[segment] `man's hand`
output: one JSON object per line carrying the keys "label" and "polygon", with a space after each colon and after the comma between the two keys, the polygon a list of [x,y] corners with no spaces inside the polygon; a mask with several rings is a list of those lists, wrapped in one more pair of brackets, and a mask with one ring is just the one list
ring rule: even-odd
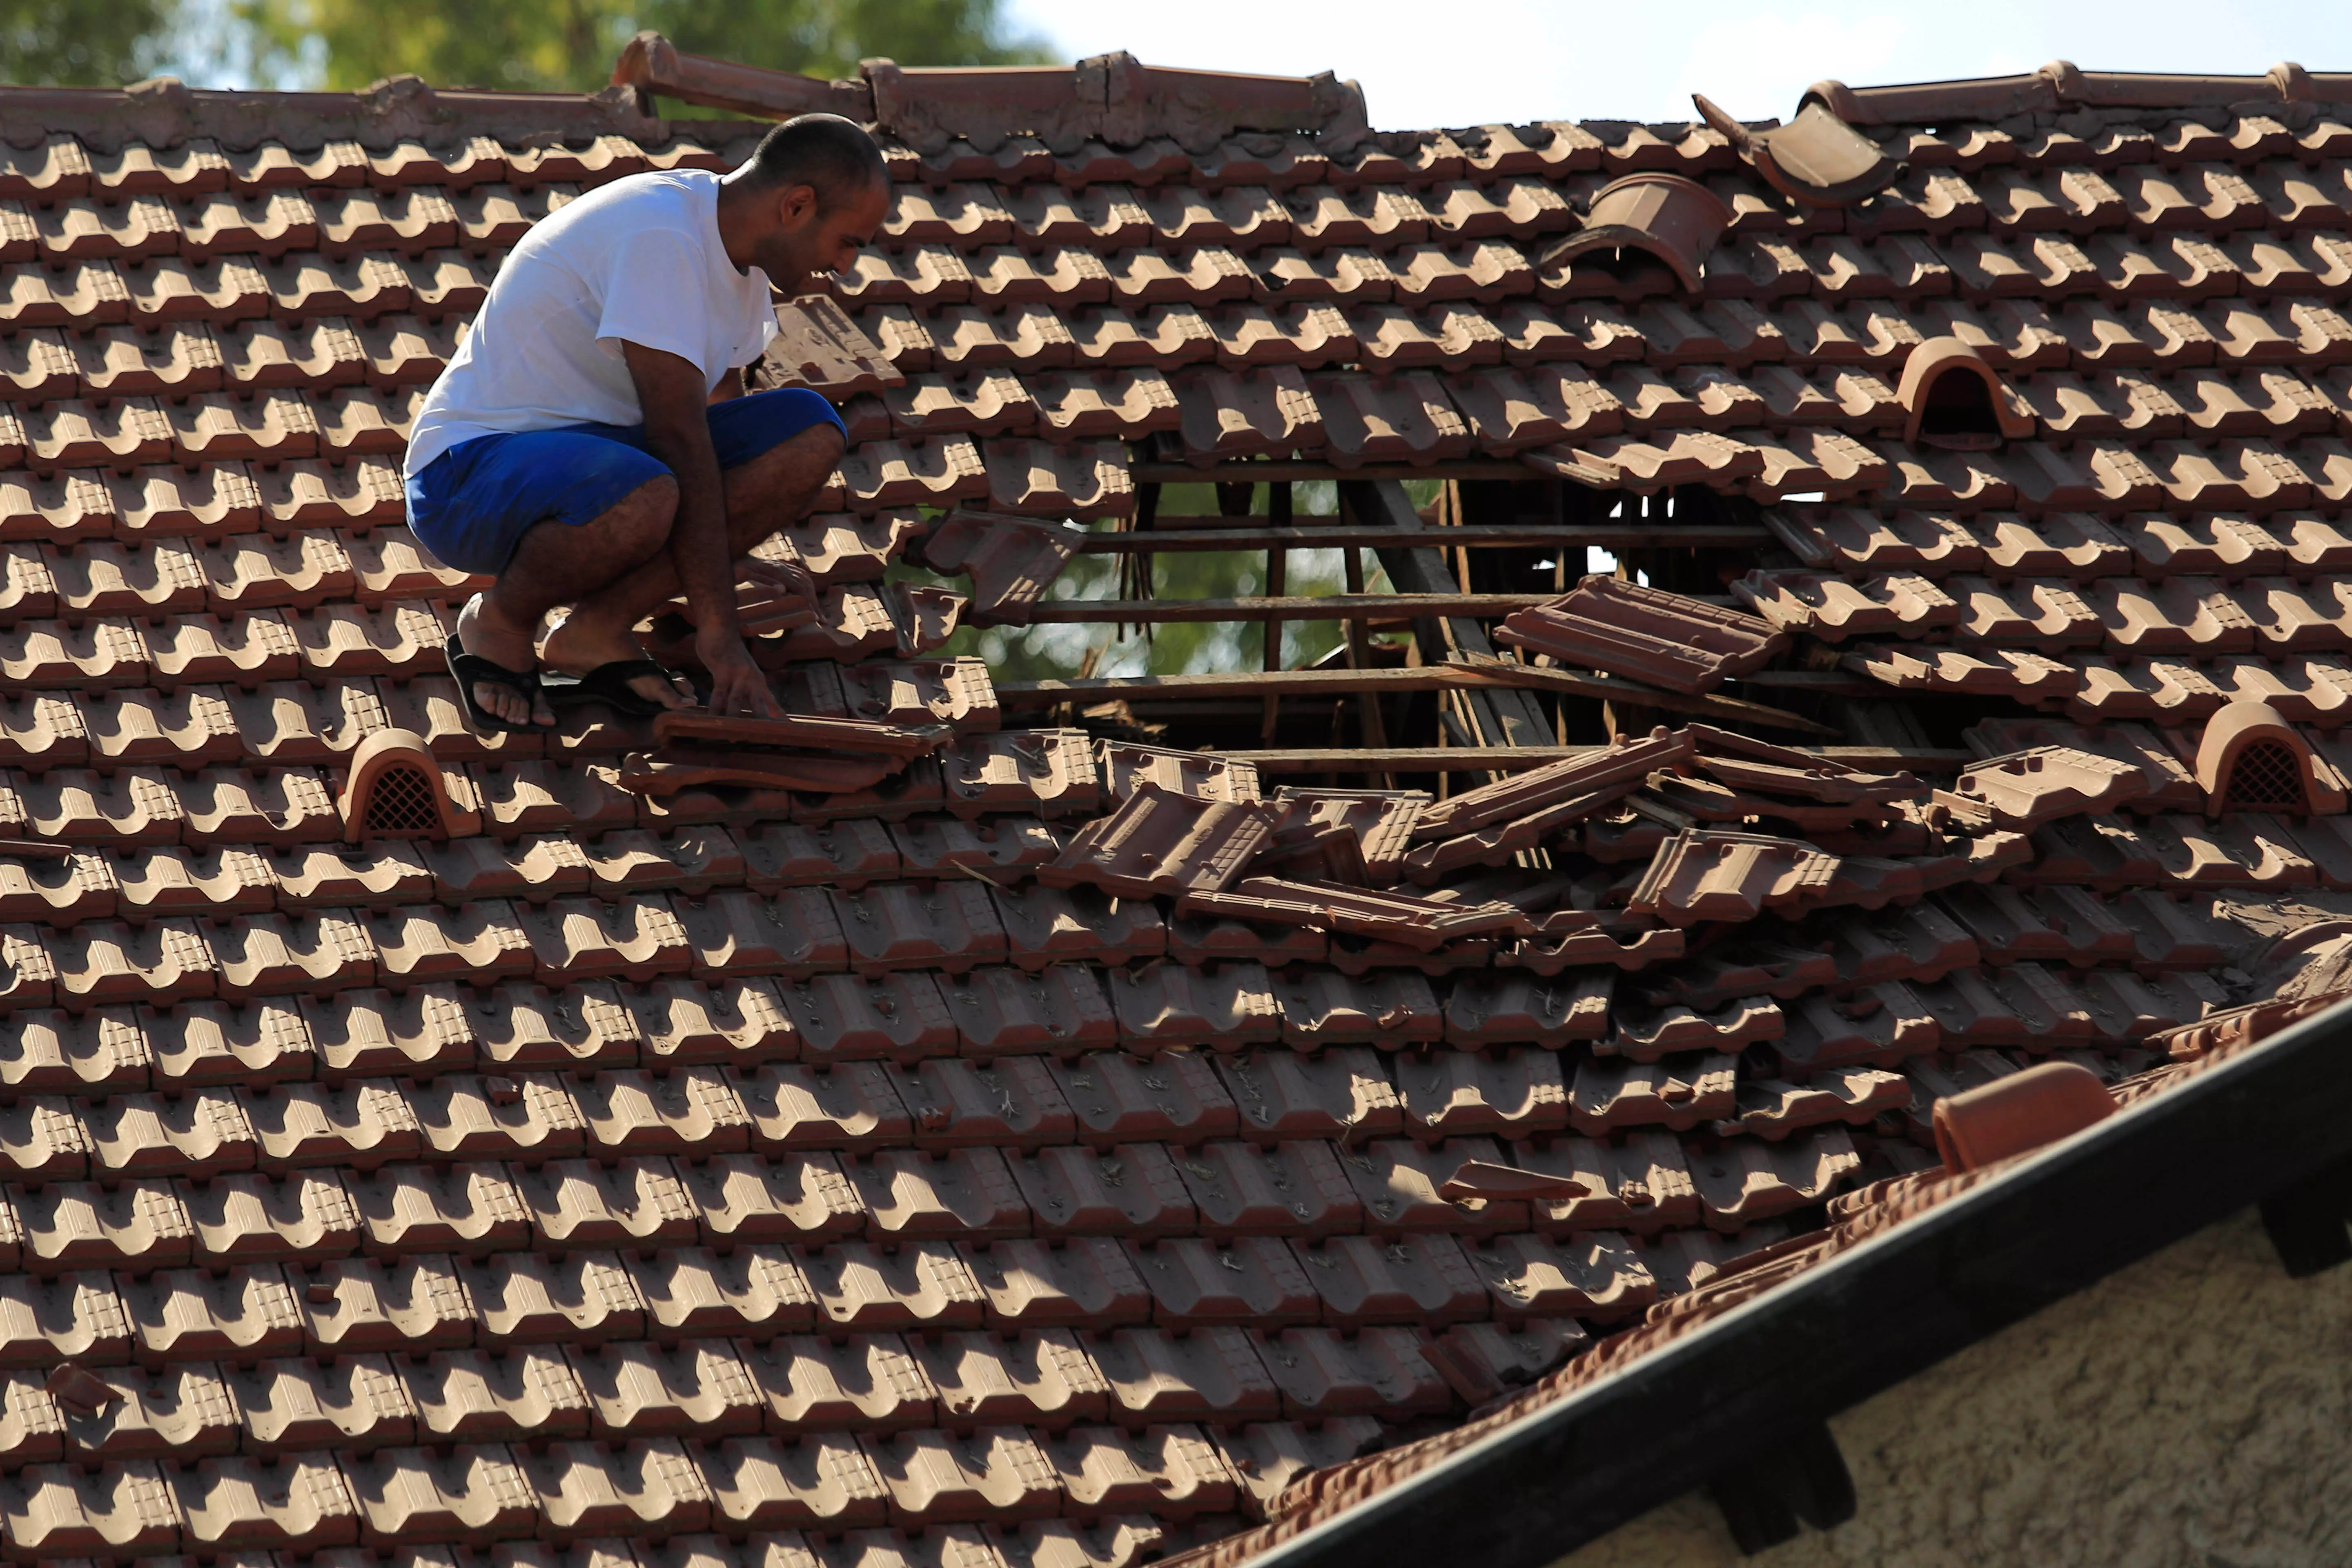
{"label": "man's hand", "polygon": [[754,662],[740,636],[732,626],[722,629],[707,626],[698,627],[695,639],[696,654],[709,672],[712,683],[708,710],[716,714],[775,718],[782,716],[782,709],[776,700],[765,672]]}
{"label": "man's hand", "polygon": [[813,578],[804,566],[795,563],[772,562],[751,557],[739,563],[739,581],[800,597],[813,607],[821,609],[820,596]]}
{"label": "man's hand", "polygon": [[708,425],[708,389],[702,373],[686,358],[626,342],[622,352],[639,396],[649,449],[674,473],[679,490],[677,519],[671,535],[670,554],[696,628],[696,651],[714,680],[710,706],[713,712],[772,717],[782,713],[765,679],[743,644],[737,615],[734,564],[727,533],[723,485]]}

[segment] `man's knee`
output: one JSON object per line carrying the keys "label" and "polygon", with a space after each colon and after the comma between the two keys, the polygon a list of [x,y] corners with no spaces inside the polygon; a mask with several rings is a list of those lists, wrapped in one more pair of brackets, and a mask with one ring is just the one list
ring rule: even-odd
{"label": "man's knee", "polygon": [[591,524],[604,547],[647,558],[666,546],[674,529],[679,503],[679,487],[674,476],[665,472],[646,479]]}
{"label": "man's knee", "polygon": [[827,421],[808,426],[779,445],[793,469],[811,476],[819,483],[833,472],[846,448],[845,435],[839,425]]}
{"label": "man's knee", "polygon": [[839,426],[825,421],[797,432],[743,466],[726,474],[730,510],[743,520],[772,519],[779,510],[798,514],[830,479],[847,447]]}

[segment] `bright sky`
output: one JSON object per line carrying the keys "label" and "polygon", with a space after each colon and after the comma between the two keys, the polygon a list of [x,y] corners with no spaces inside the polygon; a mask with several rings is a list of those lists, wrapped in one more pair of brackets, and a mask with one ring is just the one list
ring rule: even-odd
{"label": "bright sky", "polygon": [[2016,0],[1964,0],[1960,3],[1659,0],[1612,5],[1576,0],[1008,0],[1010,20],[1070,58],[1125,47],[1145,62],[1292,76],[1328,69],[1362,84],[1375,126],[1401,129],[1586,117],[1680,121],[1692,117],[1689,93],[1701,90],[1743,119],[1791,116],[1805,88],[1826,78],[1855,86],[2012,73],[2065,58],[2083,68],[2259,74],[2289,58],[2313,70],[2352,70],[2352,6],[2307,3],[2232,4],[2225,0],[2110,0],[2061,5]]}

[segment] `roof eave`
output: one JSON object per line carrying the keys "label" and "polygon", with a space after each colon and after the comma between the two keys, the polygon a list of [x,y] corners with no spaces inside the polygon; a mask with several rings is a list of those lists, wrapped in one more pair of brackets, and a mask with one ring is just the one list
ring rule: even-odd
{"label": "roof eave", "polygon": [[1843,1253],[1254,1558],[1253,1568],[1360,1568],[1472,1560],[1493,1568],[1538,1568],[1769,1450],[1778,1439],[1843,1410],[2252,1203],[2303,1182],[2352,1151],[2352,1078],[2341,1067],[2352,1039],[2352,1002],[2302,1023]]}

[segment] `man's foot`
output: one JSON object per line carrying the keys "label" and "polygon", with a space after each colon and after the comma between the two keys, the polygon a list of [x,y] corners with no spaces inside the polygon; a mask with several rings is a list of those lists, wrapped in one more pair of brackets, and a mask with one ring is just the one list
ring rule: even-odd
{"label": "man's foot", "polygon": [[[529,671],[537,664],[530,627],[517,628],[506,623],[482,594],[476,594],[460,610],[454,637],[460,651],[479,657],[511,670]],[[511,725],[551,728],[556,723],[553,712],[543,696],[532,700],[510,686],[488,680],[476,680],[470,689],[474,701],[484,710]]]}
{"label": "man's foot", "polygon": [[[626,629],[609,628],[585,621],[576,613],[564,618],[551,633],[544,643],[544,661],[549,669],[576,677],[584,676],[602,666],[645,659],[646,654]],[[694,695],[680,683],[651,673],[639,674],[627,682],[628,689],[646,701],[672,710],[694,706]]]}

